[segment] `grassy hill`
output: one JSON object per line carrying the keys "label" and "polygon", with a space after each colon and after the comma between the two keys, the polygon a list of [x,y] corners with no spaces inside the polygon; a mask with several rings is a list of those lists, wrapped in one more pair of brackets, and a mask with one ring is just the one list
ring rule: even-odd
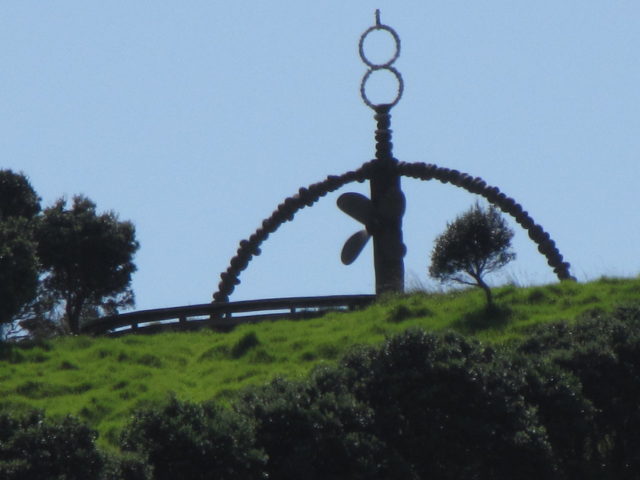
{"label": "grassy hill", "polygon": [[200,401],[212,398],[224,401],[233,397],[234,392],[246,385],[266,382],[275,376],[294,378],[304,376],[318,363],[334,361],[353,345],[378,343],[388,336],[415,326],[428,330],[451,329],[499,346],[522,336],[539,323],[563,320],[573,322],[586,315],[609,311],[620,305],[638,304],[640,299],[640,279],[604,279],[584,284],[570,282],[527,288],[508,286],[495,289],[497,310],[486,312],[483,293],[474,289],[443,294],[420,293],[386,298],[364,310],[350,313],[332,312],[319,319],[300,321],[282,321],[242,326],[229,333],[207,331],[110,338],[78,336],[61,338],[30,345],[0,345],[0,411],[15,412],[32,408],[44,409],[48,415],[74,414],[100,431],[100,443],[115,444],[120,430],[134,408],[165,400],[171,392],[179,398]]}

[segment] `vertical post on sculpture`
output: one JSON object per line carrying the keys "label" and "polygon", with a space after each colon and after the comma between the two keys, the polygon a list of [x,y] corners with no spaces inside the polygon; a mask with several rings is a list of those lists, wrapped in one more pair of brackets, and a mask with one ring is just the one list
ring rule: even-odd
{"label": "vertical post on sculpture", "polygon": [[[359,46],[360,57],[369,68],[361,82],[361,95],[366,105],[373,109],[377,126],[375,134],[376,144],[376,157],[372,166],[374,170],[370,180],[371,199],[375,213],[375,224],[370,227],[373,238],[374,264],[376,279],[376,294],[404,291],[404,259],[406,248],[403,242],[402,219],[405,209],[405,198],[401,188],[401,182],[397,170],[397,160],[393,157],[392,148],[390,122],[390,109],[398,103],[403,91],[403,83],[401,75],[392,65],[400,54],[400,40],[397,34],[391,27],[381,24],[379,11],[376,10],[376,24],[362,34]],[[380,72],[390,73],[396,78],[398,85],[396,97],[390,103],[375,103],[370,100],[366,92],[366,84],[371,75]],[[391,35],[395,45],[395,51],[392,57],[385,62],[373,62],[365,54],[364,41],[371,32],[383,30]]]}
{"label": "vertical post on sculpture", "polygon": [[374,172],[370,181],[371,200],[376,212],[377,224],[373,233],[374,264],[376,280],[376,294],[404,291],[404,264],[403,260],[406,250],[403,242],[402,223],[405,206],[405,198],[401,188],[401,180],[396,168],[397,160],[393,158],[392,151],[389,108],[385,106],[375,108],[376,113],[375,118],[377,122],[376,139],[376,160],[374,164]]}

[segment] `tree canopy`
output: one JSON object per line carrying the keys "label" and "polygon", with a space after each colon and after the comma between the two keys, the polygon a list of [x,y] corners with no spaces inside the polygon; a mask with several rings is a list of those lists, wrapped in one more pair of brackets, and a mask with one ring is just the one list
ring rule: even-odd
{"label": "tree canopy", "polygon": [[40,210],[40,200],[25,175],[8,170],[0,170],[0,325],[10,322],[20,309],[35,297],[38,280],[38,267],[35,244],[33,240],[33,219]]}
{"label": "tree canopy", "polygon": [[431,254],[431,264],[429,268],[429,275],[443,282],[453,282],[480,287],[485,293],[488,305],[492,305],[492,297],[490,288],[484,280],[484,276],[501,268],[515,258],[515,253],[510,250],[512,238],[514,234],[496,208],[491,206],[486,210],[477,203],[473,207],[448,224],[446,230],[436,238],[434,247]]}
{"label": "tree canopy", "polygon": [[29,234],[29,228],[25,219],[10,219],[0,222],[0,324],[8,323],[21,309],[25,305],[35,297],[38,283],[38,267],[36,255],[36,246]]}
{"label": "tree canopy", "polygon": [[135,228],[130,221],[120,221],[114,212],[97,214],[95,203],[83,196],[74,196],[72,205],[68,209],[66,200],[60,199],[44,211],[37,233],[38,254],[44,273],[43,283],[45,290],[56,295],[64,304],[66,327],[75,334],[79,331],[81,318],[94,308],[109,313],[117,307],[133,305],[133,293],[130,287],[132,273],[137,270],[132,257],[140,246],[135,237]]}
{"label": "tree canopy", "polygon": [[133,305],[133,293],[130,287],[131,275],[136,269],[132,257],[140,246],[135,238],[135,229],[131,222],[119,220],[114,212],[97,214],[95,203],[83,196],[75,196],[69,209],[63,198],[42,212],[39,198],[25,174],[0,169],[0,326],[19,324],[23,330],[51,334],[59,329],[60,323],[67,331],[78,332],[81,318],[116,312],[116,308]]}
{"label": "tree canopy", "polygon": [[10,170],[4,169],[0,171],[0,222],[10,218],[20,217],[30,219],[40,212],[40,199],[33,188],[25,175],[21,173],[16,173]]}

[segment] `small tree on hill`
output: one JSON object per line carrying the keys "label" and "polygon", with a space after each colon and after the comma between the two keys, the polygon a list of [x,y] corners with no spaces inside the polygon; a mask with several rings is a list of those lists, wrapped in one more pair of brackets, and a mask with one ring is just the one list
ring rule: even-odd
{"label": "small tree on hill", "polygon": [[486,210],[476,203],[471,209],[456,218],[436,240],[431,256],[431,264],[429,268],[429,275],[443,282],[452,282],[479,287],[485,292],[488,306],[492,306],[493,302],[490,288],[484,280],[484,276],[499,269],[515,258],[515,253],[510,250],[513,233],[495,207],[491,206]]}
{"label": "small tree on hill", "polygon": [[113,313],[117,307],[133,305],[133,293],[130,287],[131,275],[137,269],[132,260],[139,246],[135,238],[135,229],[131,222],[118,220],[117,215],[112,212],[97,214],[95,204],[85,196],[75,196],[71,207],[66,209],[66,201],[61,199],[45,210],[38,228],[38,256],[45,274],[43,284],[45,291],[64,303],[64,320],[69,331],[79,333],[81,317],[104,313]]}

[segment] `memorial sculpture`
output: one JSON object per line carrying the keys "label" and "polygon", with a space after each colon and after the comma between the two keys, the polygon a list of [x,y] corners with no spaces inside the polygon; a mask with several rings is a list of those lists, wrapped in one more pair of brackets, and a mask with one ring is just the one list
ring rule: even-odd
{"label": "memorial sculpture", "polygon": [[[373,248],[376,294],[404,291],[404,259],[406,248],[403,242],[402,219],[405,208],[405,197],[401,188],[401,176],[427,181],[434,179],[466,190],[482,197],[515,220],[528,234],[559,280],[573,279],[569,267],[548,233],[532,219],[519,203],[482,179],[456,170],[425,163],[407,163],[394,158],[392,151],[391,110],[401,98],[404,87],[402,76],[393,65],[400,54],[400,38],[393,28],[380,22],[380,10],[376,10],[375,23],[362,34],[359,44],[359,55],[368,68],[361,82],[360,93],[364,103],[374,111],[376,151],[374,159],[367,162],[357,169],[337,176],[331,175],[322,181],[302,188],[294,195],[285,199],[249,238],[241,241],[236,254],[230,261],[228,268],[221,274],[218,289],[213,295],[214,302],[229,302],[229,297],[240,282],[239,277],[254,256],[259,255],[262,243],[284,223],[293,219],[297,212],[316,203],[320,198],[350,183],[370,181],[370,198],[358,193],[344,193],[337,200],[340,209],[364,225],[364,229],[357,232],[347,239],[341,253],[342,262],[348,265],[355,260],[369,239],[373,239]],[[367,83],[372,76],[381,72],[392,75],[398,84],[395,99],[386,103],[374,103],[367,94]],[[373,62],[366,54],[364,45],[367,37],[374,32],[384,32],[392,37],[395,52],[384,62]]]}

